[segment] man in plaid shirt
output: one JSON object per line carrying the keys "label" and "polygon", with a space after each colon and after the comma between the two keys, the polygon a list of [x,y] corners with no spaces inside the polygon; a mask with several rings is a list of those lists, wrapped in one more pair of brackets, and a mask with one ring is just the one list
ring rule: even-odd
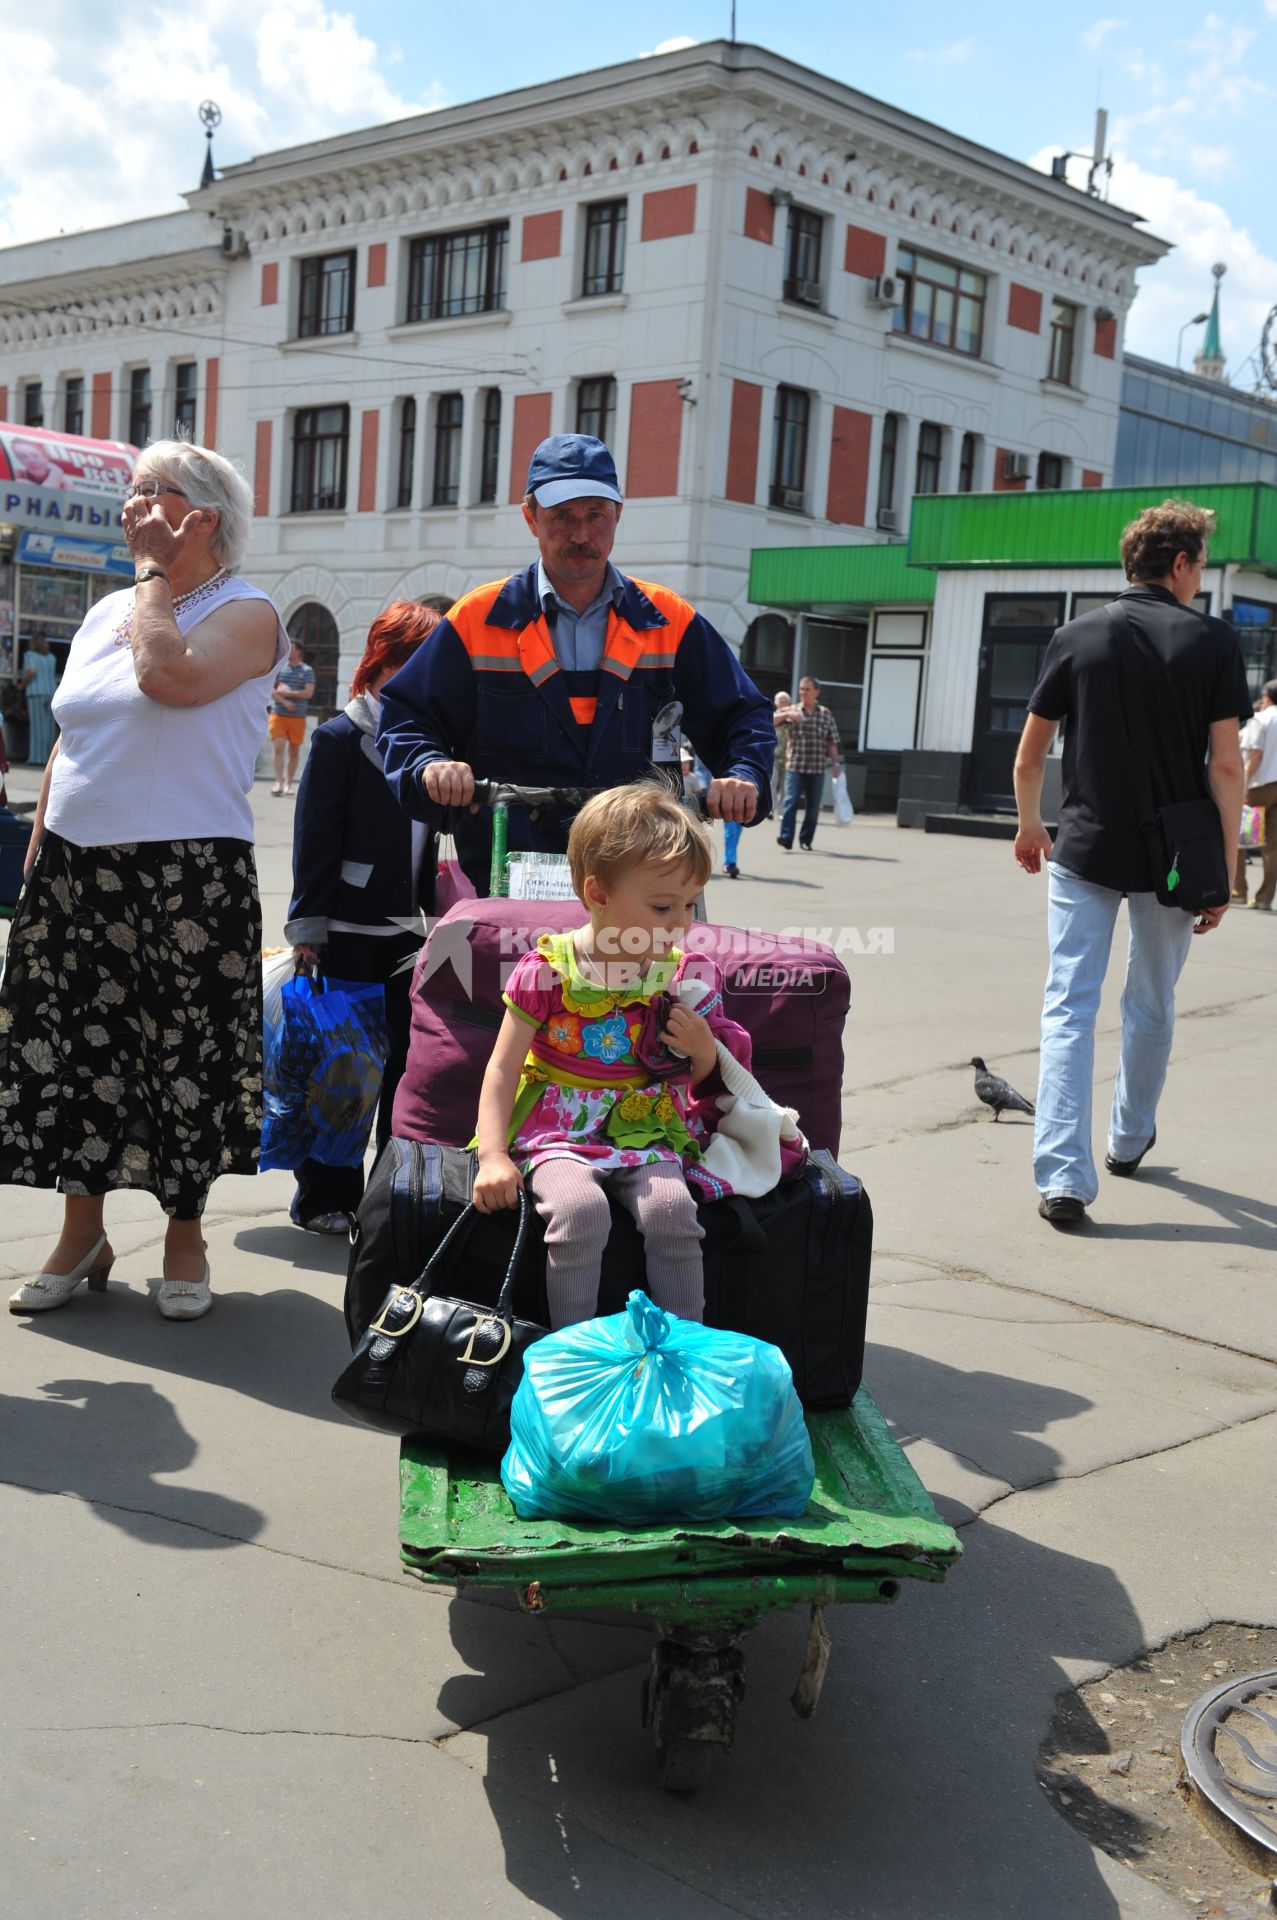
{"label": "man in plaid shirt", "polygon": [[783,813],[777,842],[787,851],[791,850],[800,801],[805,808],[799,838],[802,849],[811,850],[818,821],[826,769],[830,762],[836,775],[840,768],[840,739],[833,712],[818,701],[819,683],[806,676],[799,683],[800,705],[776,710],[774,718],[777,729],[786,728],[787,765]]}

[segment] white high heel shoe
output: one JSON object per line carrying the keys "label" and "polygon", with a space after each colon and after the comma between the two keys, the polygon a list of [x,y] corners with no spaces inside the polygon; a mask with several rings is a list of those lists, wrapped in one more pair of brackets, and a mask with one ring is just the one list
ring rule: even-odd
{"label": "white high heel shoe", "polygon": [[197,1282],[163,1279],[157,1295],[158,1310],[162,1316],[171,1320],[188,1320],[201,1317],[209,1311],[213,1302],[211,1291],[211,1269],[206,1259],[202,1278]]}
{"label": "white high heel shoe", "polygon": [[105,1260],[100,1257],[107,1243],[107,1234],[103,1232],[93,1247],[71,1272],[64,1275],[43,1273],[26,1283],[9,1297],[10,1313],[31,1313],[54,1309],[65,1305],[82,1280],[87,1280],[90,1290],[105,1291],[114,1258],[109,1251]]}

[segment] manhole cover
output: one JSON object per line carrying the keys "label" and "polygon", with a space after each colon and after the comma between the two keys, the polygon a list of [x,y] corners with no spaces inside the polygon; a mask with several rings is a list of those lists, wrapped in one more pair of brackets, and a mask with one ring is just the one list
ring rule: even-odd
{"label": "manhole cover", "polygon": [[[1236,1845],[1232,1826],[1225,1844],[1222,1816],[1198,1817],[1206,1798],[1195,1790],[1196,1806],[1187,1798],[1181,1736],[1189,1710],[1240,1691],[1254,1695],[1250,1703],[1277,1719],[1277,1700],[1265,1700],[1253,1675],[1262,1669],[1277,1689],[1277,1630],[1223,1622],[1203,1632],[1185,1636],[1059,1696],[1038,1758],[1037,1777],[1045,1795],[1082,1838],[1151,1880],[1204,1920],[1255,1920],[1265,1907],[1274,1874],[1253,1848]],[[1277,1736],[1257,1722],[1248,1734],[1244,1715],[1237,1728],[1259,1754],[1277,1755]],[[1240,1750],[1226,1732],[1219,1735],[1219,1759],[1229,1773],[1250,1782],[1240,1763]]]}
{"label": "manhole cover", "polygon": [[1208,1823],[1222,1822],[1225,1844],[1239,1844],[1242,1852],[1261,1872],[1277,1872],[1277,1668],[1217,1686],[1196,1701],[1186,1716],[1181,1737],[1181,1749],[1188,1778]]}

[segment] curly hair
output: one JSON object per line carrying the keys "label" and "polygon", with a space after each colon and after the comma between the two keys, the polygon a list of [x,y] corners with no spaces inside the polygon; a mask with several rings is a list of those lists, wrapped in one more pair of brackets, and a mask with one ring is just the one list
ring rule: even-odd
{"label": "curly hair", "polygon": [[373,623],[369,631],[364,653],[355,672],[351,685],[352,696],[362,693],[372,681],[387,672],[397,672],[440,622],[441,615],[433,609],[414,601],[398,600],[389,604]]}
{"label": "curly hair", "polygon": [[1132,582],[1163,580],[1171,573],[1176,555],[1182,552],[1194,563],[1202,556],[1217,524],[1215,513],[1186,501],[1168,499],[1159,505],[1147,508],[1123,530],[1120,551],[1125,576]]}
{"label": "curly hair", "polygon": [[570,831],[567,853],[573,888],[580,898],[587,877],[592,876],[607,889],[633,869],[647,864],[690,869],[697,890],[705,885],[713,870],[713,844],[708,830],[686,804],[663,782],[650,779],[615,788],[591,799],[576,817]]}

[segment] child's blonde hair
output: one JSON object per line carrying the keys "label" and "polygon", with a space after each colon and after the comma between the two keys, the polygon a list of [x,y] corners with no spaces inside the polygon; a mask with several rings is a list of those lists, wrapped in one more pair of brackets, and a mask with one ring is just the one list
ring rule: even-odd
{"label": "child's blonde hair", "polygon": [[708,829],[668,787],[654,781],[642,781],[612,789],[588,801],[571,826],[567,852],[573,888],[580,898],[587,877],[593,875],[602,887],[609,888],[635,867],[647,864],[689,868],[698,890],[706,884],[714,868],[713,844]]}

